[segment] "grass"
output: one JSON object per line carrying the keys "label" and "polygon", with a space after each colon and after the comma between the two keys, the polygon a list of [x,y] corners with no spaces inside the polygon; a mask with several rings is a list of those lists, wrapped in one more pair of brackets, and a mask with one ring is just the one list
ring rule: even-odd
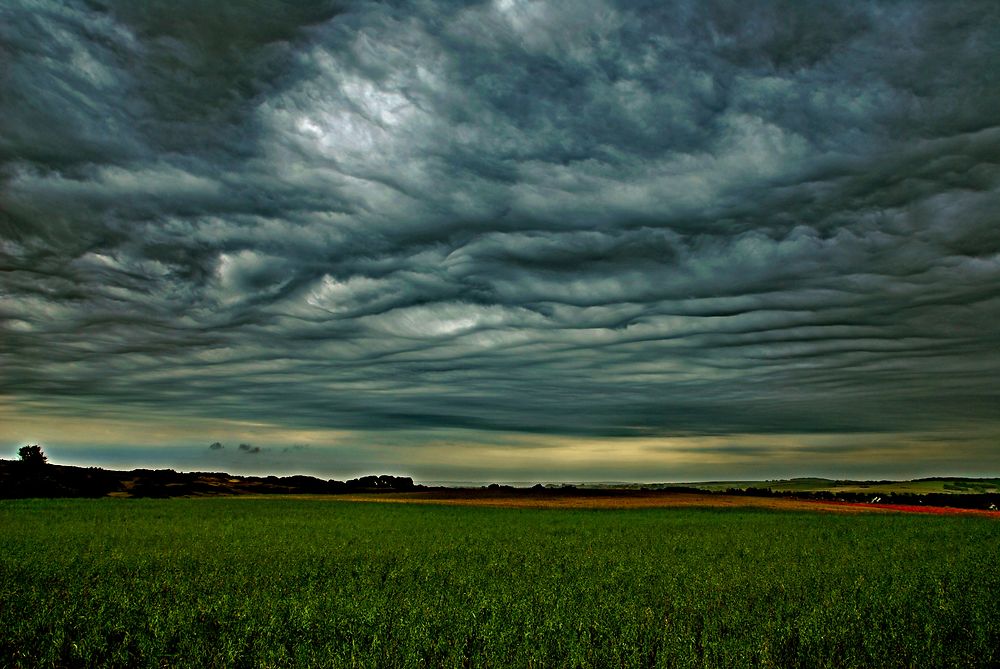
{"label": "grass", "polygon": [[1000,566],[997,562],[1000,524],[991,519],[892,515],[843,515],[753,510],[538,510],[351,503],[324,500],[219,498],[159,500],[33,500],[0,502],[0,666],[463,667],[878,667],[997,666],[1000,662]]}

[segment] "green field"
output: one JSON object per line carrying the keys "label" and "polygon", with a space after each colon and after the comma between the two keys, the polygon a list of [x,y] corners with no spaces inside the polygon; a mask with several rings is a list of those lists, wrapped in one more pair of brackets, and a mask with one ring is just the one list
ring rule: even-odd
{"label": "green field", "polygon": [[527,510],[337,502],[325,500],[216,498],[159,500],[33,500],[0,502],[0,667],[86,666],[643,667],[963,667],[1000,665],[1000,522],[981,518],[715,510]]}

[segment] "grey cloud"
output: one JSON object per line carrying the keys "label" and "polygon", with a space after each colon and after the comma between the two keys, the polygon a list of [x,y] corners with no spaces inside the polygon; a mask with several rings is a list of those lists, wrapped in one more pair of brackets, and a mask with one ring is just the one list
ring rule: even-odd
{"label": "grey cloud", "polygon": [[219,442],[213,442],[213,443],[209,445],[209,449],[213,451],[217,451],[222,450],[225,448],[223,444]]}
{"label": "grey cloud", "polygon": [[242,443],[238,445],[238,450],[244,453],[251,454],[257,454],[261,452],[261,447],[255,446],[246,443]]}
{"label": "grey cloud", "polygon": [[888,432],[996,424],[1000,329],[1000,188],[1000,22],[994,3],[588,3],[571,11],[556,3],[304,4],[273,1],[260,6],[192,3],[13,3],[0,20],[4,96],[0,103],[0,392],[18,402],[153,411],[231,420],[262,420],[293,427],[381,429],[448,427],[605,436],[823,432]]}

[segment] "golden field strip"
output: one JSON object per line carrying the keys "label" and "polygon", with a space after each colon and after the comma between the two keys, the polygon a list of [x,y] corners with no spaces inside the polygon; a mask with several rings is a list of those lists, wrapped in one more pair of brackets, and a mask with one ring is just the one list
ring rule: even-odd
{"label": "golden field strip", "polygon": [[667,508],[737,508],[846,513],[893,513],[908,512],[989,517],[1000,519],[1000,512],[994,511],[940,507],[915,508],[884,504],[867,504],[738,495],[649,491],[588,490],[564,494],[558,492],[498,491],[475,489],[453,489],[413,492],[365,493],[331,496],[331,498],[345,501],[413,504],[425,504],[515,508],[558,509],[634,509]]}

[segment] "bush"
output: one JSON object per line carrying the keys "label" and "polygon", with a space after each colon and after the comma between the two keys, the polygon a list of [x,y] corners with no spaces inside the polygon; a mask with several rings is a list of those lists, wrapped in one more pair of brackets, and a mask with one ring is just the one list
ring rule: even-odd
{"label": "bush", "polygon": [[18,452],[21,462],[34,467],[45,465],[47,461],[47,458],[42,451],[41,447],[37,445],[26,445],[20,448]]}

